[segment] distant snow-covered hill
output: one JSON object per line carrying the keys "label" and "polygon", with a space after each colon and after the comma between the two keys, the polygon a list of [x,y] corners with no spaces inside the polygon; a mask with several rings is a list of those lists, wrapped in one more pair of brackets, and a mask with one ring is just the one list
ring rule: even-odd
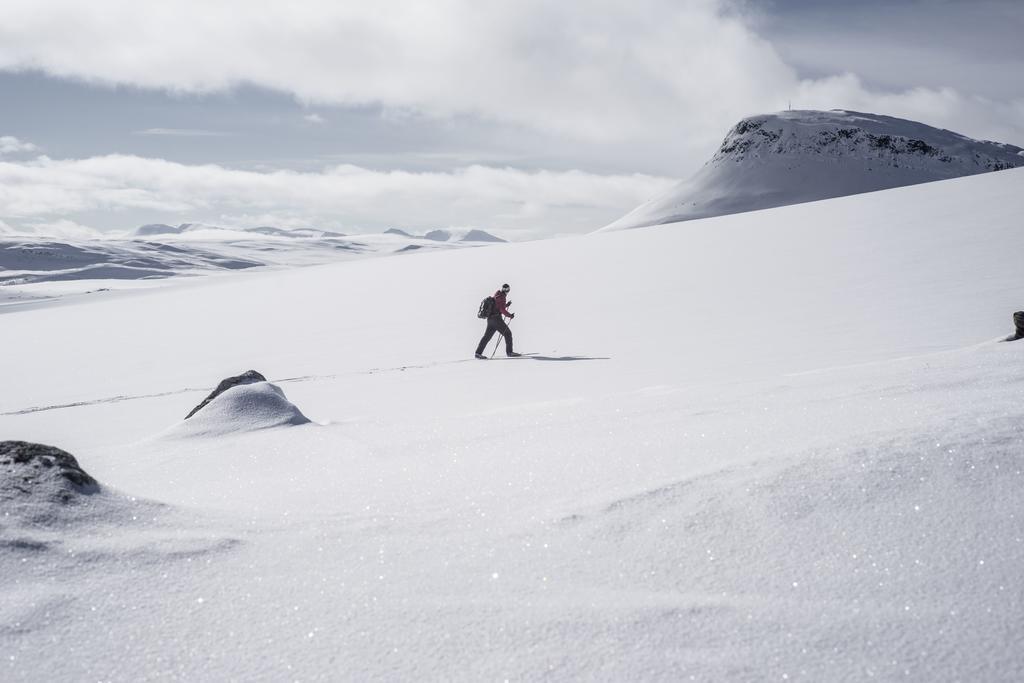
{"label": "distant snow-covered hill", "polygon": [[135,287],[131,282],[270,266],[297,266],[418,251],[443,250],[482,246],[504,240],[479,230],[444,230],[429,238],[394,230],[381,234],[345,235],[341,233],[317,229],[287,229],[269,226],[243,229],[228,228],[198,223],[184,223],[180,225],[148,224],[140,227],[130,236],[95,239],[64,239],[26,235],[3,235],[0,242],[0,304],[20,303],[104,289]]}
{"label": "distant snow-covered hill", "polygon": [[246,234],[258,234],[290,238],[346,237],[345,233],[309,228],[288,229],[270,226],[262,226],[250,228],[231,228],[199,223],[183,223],[177,226],[173,226],[165,224],[149,224],[141,226],[133,232],[136,237],[148,237],[174,235],[212,231],[219,231],[238,232]]}
{"label": "distant snow-covered hill", "polygon": [[[213,232],[224,233],[240,233],[248,235],[256,234],[288,238],[340,238],[348,236],[343,233],[314,228],[298,228],[290,229],[271,226],[263,226],[248,228],[240,228],[224,227],[201,223],[183,223],[176,226],[164,224],[149,224],[141,226],[134,231],[134,237],[163,237],[171,235],[193,235]],[[434,229],[423,235],[417,235],[399,228],[391,228],[384,231],[383,235],[389,235],[442,242],[484,242],[499,243],[507,241],[481,229],[462,228],[456,229]]]}
{"label": "distant snow-covered hill", "polygon": [[1024,166],[1024,150],[1012,145],[972,139],[950,131],[899,118],[841,110],[824,111],[788,111],[743,119],[731,130],[712,159],[694,175],[601,230],[627,229],[788,205]]}

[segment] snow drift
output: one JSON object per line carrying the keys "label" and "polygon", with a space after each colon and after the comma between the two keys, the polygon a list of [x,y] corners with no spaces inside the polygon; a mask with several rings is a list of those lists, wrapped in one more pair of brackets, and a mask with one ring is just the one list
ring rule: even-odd
{"label": "snow drift", "polygon": [[694,176],[629,213],[601,230],[616,230],[683,221],[800,203],[1024,166],[1024,150],[1016,146],[972,139],[952,132],[899,118],[841,110],[825,111],[789,111],[747,118],[739,122],[728,134],[716,154]]}
{"label": "snow drift", "polygon": [[280,387],[264,380],[235,385],[223,391],[196,410],[184,421],[170,430],[167,435],[182,436],[213,436],[239,432],[245,432],[283,426],[305,425],[311,421],[295,405],[288,400]]}

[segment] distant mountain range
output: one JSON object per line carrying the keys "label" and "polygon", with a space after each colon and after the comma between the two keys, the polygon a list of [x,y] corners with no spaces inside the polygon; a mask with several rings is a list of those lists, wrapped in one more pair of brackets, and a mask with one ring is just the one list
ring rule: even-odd
{"label": "distant mountain range", "polygon": [[415,235],[400,229],[393,228],[385,231],[385,234],[393,234],[413,238],[444,242],[478,242],[501,243],[507,241],[483,230],[471,229],[454,230],[450,229],[438,229],[430,231],[421,236]]}
{"label": "distant mountain range", "polygon": [[[427,251],[479,247],[506,241],[481,230],[437,230],[417,237],[395,228],[384,233],[352,235],[317,229],[288,229],[269,226],[242,229],[228,228],[199,223],[184,223],[179,225],[149,224],[137,228],[131,236],[94,239],[67,239],[11,234],[0,237],[0,285],[31,285],[32,291],[7,288],[0,291],[0,303],[26,301],[48,296],[54,284],[83,281],[81,288],[86,292],[96,287],[95,281],[106,281],[105,287],[116,281],[136,281],[259,267],[310,265],[348,259]],[[74,291],[77,285],[61,285],[61,292]]]}
{"label": "distant mountain range", "polygon": [[[136,229],[133,234],[137,237],[149,237],[179,235],[204,231],[225,231],[281,237],[306,239],[341,238],[349,236],[343,233],[311,228],[303,228],[291,229],[269,226],[246,228],[231,228],[199,223],[183,223],[176,226],[165,224],[147,224]],[[482,242],[499,243],[507,241],[483,230],[473,229],[437,229],[428,232],[424,235],[418,236],[398,228],[387,229],[383,234],[419,239],[426,239],[443,242]]]}
{"label": "distant mountain range", "polygon": [[294,229],[289,229],[267,226],[239,229],[222,227],[199,223],[183,223],[176,226],[164,224],[149,224],[141,226],[134,231],[134,235],[138,237],[146,237],[176,235],[192,232],[193,233],[205,230],[227,230],[235,232],[252,233],[273,236],[304,238],[345,237],[345,234],[330,231],[304,228]]}
{"label": "distant mountain range", "polygon": [[1013,145],[975,140],[950,131],[899,118],[841,110],[824,111],[787,111],[743,119],[729,132],[716,154],[692,177],[637,208],[601,230],[616,230],[697,219],[812,201],[1024,166],[1024,149]]}

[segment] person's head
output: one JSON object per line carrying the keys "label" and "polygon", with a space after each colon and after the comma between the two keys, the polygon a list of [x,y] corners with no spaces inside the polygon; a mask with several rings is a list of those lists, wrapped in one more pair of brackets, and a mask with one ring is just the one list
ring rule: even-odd
{"label": "person's head", "polygon": [[504,293],[508,293],[510,290],[510,285],[506,283],[502,285],[501,290]]}

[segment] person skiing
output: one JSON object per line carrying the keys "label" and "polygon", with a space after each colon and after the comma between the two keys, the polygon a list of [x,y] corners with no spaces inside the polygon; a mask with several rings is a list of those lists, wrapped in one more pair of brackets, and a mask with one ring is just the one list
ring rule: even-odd
{"label": "person skiing", "polygon": [[499,332],[505,338],[506,353],[507,357],[518,357],[522,355],[513,351],[513,340],[511,331],[504,319],[504,315],[513,320],[514,313],[509,312],[507,307],[512,303],[505,300],[511,287],[506,282],[493,296],[494,304],[487,318],[487,325],[486,330],[477,347],[475,355],[476,359],[487,359],[483,352],[495,332]]}

